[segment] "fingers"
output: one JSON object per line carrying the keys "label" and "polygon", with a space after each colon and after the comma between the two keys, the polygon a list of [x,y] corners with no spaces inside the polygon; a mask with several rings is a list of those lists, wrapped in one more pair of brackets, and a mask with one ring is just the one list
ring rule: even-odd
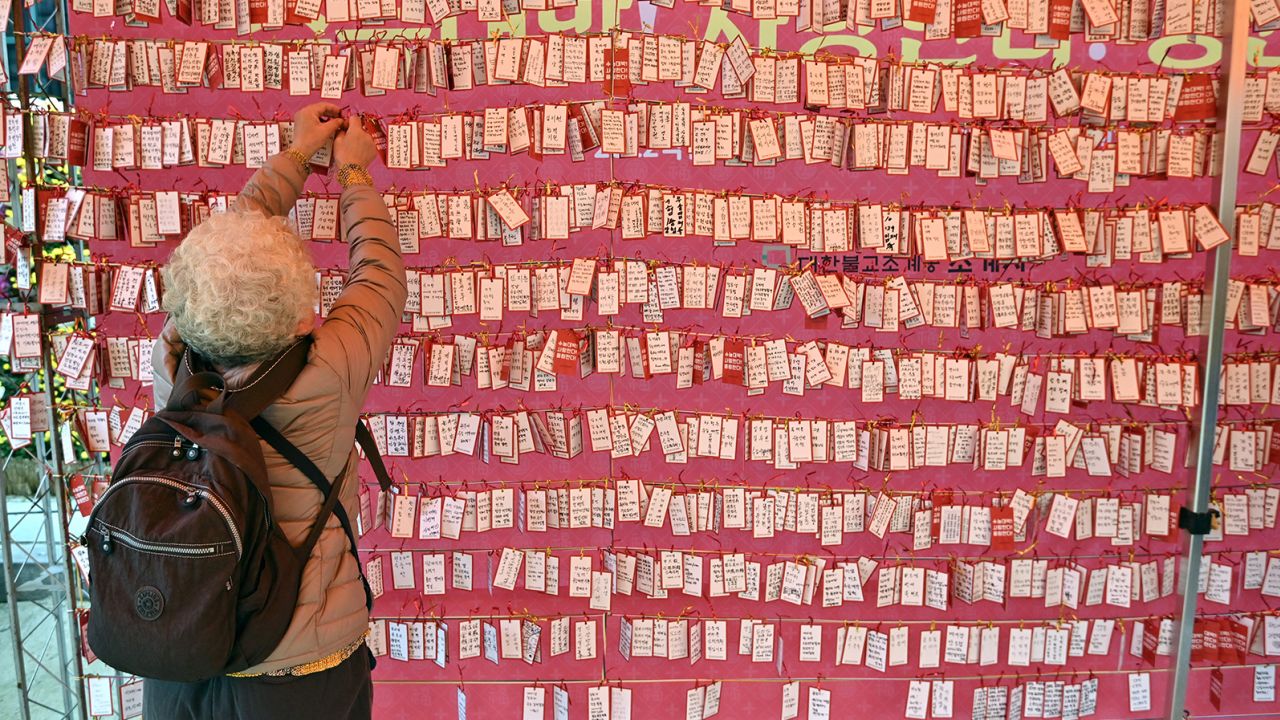
{"label": "fingers", "polygon": [[324,102],[319,102],[305,106],[297,111],[296,116],[300,118],[304,117],[309,119],[322,120],[326,118],[337,118],[341,116],[342,109],[334,103]]}
{"label": "fingers", "polygon": [[334,138],[344,130],[345,121],[338,119],[334,119],[320,124],[320,130],[328,138]]}
{"label": "fingers", "polygon": [[352,122],[348,121],[346,129],[337,136],[337,140],[341,142],[350,137],[353,141],[360,136],[368,136],[367,132],[364,128],[362,123],[358,122]]}

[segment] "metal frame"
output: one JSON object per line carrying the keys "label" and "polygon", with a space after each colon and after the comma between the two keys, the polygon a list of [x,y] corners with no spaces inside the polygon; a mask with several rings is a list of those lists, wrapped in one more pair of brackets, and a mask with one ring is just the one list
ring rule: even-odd
{"label": "metal frame", "polygon": [[[1209,330],[1201,349],[1203,383],[1199,409],[1193,471],[1184,505],[1195,514],[1209,511],[1214,470],[1213,459],[1219,412],[1219,393],[1222,370],[1231,253],[1236,237],[1236,210],[1240,157],[1250,13],[1249,4],[1243,0],[1224,0],[1227,26],[1222,37],[1222,55],[1219,66],[1221,78],[1217,123],[1223,132],[1221,173],[1214,200],[1217,218],[1227,230],[1232,242],[1223,243],[1208,254],[1205,277],[1209,282]],[[1183,720],[1190,678],[1192,641],[1199,598],[1198,583],[1202,562],[1204,536],[1184,532],[1181,543],[1183,562],[1178,576],[1179,605],[1176,622],[1166,717],[1170,720]]]}
{"label": "metal frame", "polygon": [[[18,688],[17,718],[28,720],[33,717],[76,719],[86,717],[82,663],[76,614],[80,590],[67,542],[67,523],[71,516],[66,481],[69,458],[63,458],[58,438],[66,423],[55,406],[68,399],[55,392],[50,371],[56,361],[52,347],[46,341],[41,369],[26,376],[32,391],[44,395],[49,440],[38,434],[28,447],[3,459],[3,469],[18,454],[31,455],[38,465],[39,483],[28,507],[10,511],[4,483],[0,482],[0,548],[3,558],[3,581],[8,601],[8,634],[12,647],[15,677]],[[32,100],[41,98],[58,101],[64,109],[71,105],[70,82],[63,81],[58,91],[46,77],[14,75],[20,107],[30,109]],[[37,159],[31,115],[24,116],[23,160],[28,183],[39,185],[59,170]],[[11,7],[17,63],[20,67],[26,49],[20,39],[28,26],[28,10],[23,2],[15,2]],[[66,34],[66,0],[55,0],[53,13],[35,30]],[[69,319],[66,315],[53,316],[37,303],[25,303],[24,308],[41,314],[41,331],[47,335]],[[38,207],[31,210],[37,214],[32,266],[41,263]],[[23,200],[16,172],[12,172],[13,188],[11,205],[17,210]],[[14,542],[11,533],[18,528],[34,539],[29,543]],[[74,169],[68,168],[65,180],[75,181]],[[79,256],[84,256],[83,244],[74,245]],[[25,595],[20,609],[18,598]]]}

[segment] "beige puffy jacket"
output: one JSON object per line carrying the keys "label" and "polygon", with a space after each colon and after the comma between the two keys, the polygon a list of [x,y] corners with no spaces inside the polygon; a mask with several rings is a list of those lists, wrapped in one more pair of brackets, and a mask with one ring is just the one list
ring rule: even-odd
{"label": "beige puffy jacket", "polygon": [[[342,501],[353,523],[359,514],[357,457],[354,441],[355,427],[368,391],[392,343],[404,309],[407,291],[405,270],[393,224],[380,194],[370,186],[352,186],[343,191],[340,202],[341,222],[349,246],[350,270],[348,281],[325,321],[317,328],[306,367],[284,396],[262,414],[330,478],[341,478]],[[266,661],[244,672],[256,675],[321,659],[353,643],[369,626],[364,591],[347,538],[336,517],[331,516],[304,570],[298,604],[285,637]],[[276,518],[293,544],[301,544],[318,514],[323,497],[316,487],[263,441],[262,446],[272,490]],[[283,216],[291,210],[306,178],[296,163],[286,156],[276,155],[252,177],[240,197],[236,209]],[[168,323],[152,355],[156,407],[166,404],[183,347],[174,326]],[[232,369],[225,374],[230,387],[241,385],[257,365]]]}

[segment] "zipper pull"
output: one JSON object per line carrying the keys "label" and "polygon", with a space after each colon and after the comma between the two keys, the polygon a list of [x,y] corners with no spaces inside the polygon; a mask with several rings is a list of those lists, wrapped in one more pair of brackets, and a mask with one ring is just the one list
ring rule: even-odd
{"label": "zipper pull", "polygon": [[182,455],[182,443],[183,439],[180,435],[174,439],[173,445],[172,456],[175,458],[180,458]]}
{"label": "zipper pull", "polygon": [[183,506],[189,508],[194,507],[199,501],[200,497],[198,491],[193,490],[183,499]]}
{"label": "zipper pull", "polygon": [[101,549],[104,554],[109,555],[113,552],[113,544],[110,535],[110,529],[104,526],[102,529],[102,535],[103,537],[101,545]]}

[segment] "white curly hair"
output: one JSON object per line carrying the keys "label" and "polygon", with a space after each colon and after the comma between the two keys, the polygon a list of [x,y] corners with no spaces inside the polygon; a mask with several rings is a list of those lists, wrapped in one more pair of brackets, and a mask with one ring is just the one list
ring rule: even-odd
{"label": "white curly hair", "polygon": [[302,240],[286,219],[253,212],[233,211],[216,213],[192,229],[161,270],[164,283],[163,304],[185,342],[208,359],[224,367],[235,367],[263,360],[286,348],[296,337],[300,323],[312,317],[317,296],[314,265]]}

